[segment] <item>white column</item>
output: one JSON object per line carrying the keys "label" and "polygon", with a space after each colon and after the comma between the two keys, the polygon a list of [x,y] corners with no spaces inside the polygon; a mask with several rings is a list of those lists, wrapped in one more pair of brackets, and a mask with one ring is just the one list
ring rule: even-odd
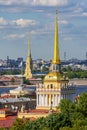
{"label": "white column", "polygon": [[55,103],[56,107],[58,105],[58,101],[57,94],[56,95],[56,105]]}
{"label": "white column", "polygon": [[58,107],[58,102],[59,94],[57,94],[57,105]]}
{"label": "white column", "polygon": [[41,95],[42,96],[42,100],[41,103],[43,107],[43,102],[44,104],[43,99],[43,95]]}
{"label": "white column", "polygon": [[59,94],[59,104],[61,99],[61,94]]}
{"label": "white column", "polygon": [[46,106],[48,106],[48,95],[46,95]]}
{"label": "white column", "polygon": [[38,102],[39,107],[40,105],[40,95],[39,93]]}
{"label": "white column", "polygon": [[46,105],[46,94],[45,96],[45,107]]}
{"label": "white column", "polygon": [[41,106],[41,95],[39,93],[39,106]]}
{"label": "white column", "polygon": [[45,99],[46,95],[44,93],[44,106],[46,106]]}
{"label": "white column", "polygon": [[54,94],[53,97],[53,106],[55,106]]}
{"label": "white column", "polygon": [[55,105],[55,93],[54,95],[54,107]]}
{"label": "white column", "polygon": [[44,95],[42,95],[42,106],[44,106]]}
{"label": "white column", "polygon": [[43,93],[43,106],[45,106],[45,95]]}
{"label": "white column", "polygon": [[38,97],[39,95],[37,93],[37,107],[38,105]]}
{"label": "white column", "polygon": [[42,106],[42,96],[41,93],[39,98],[40,100],[39,99],[40,102],[40,106]]}

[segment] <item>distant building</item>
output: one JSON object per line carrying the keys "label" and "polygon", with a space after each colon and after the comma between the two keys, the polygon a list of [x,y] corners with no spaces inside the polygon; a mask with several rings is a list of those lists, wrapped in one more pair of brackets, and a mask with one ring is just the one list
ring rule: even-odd
{"label": "distant building", "polygon": [[3,109],[3,108],[10,109],[14,111],[21,111],[21,107],[24,105],[25,106],[25,110],[34,109],[35,109],[36,105],[36,100],[28,98],[21,97],[19,98],[1,98],[0,101],[0,108]]}
{"label": "distant building", "polygon": [[0,109],[0,118],[4,118],[8,116],[11,116],[12,114],[11,109],[3,108],[4,109]]}

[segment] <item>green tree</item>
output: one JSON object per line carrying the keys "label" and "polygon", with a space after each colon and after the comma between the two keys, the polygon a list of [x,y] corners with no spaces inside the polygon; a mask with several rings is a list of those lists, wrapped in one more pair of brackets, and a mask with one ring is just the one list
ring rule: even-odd
{"label": "green tree", "polygon": [[78,103],[78,107],[81,113],[85,116],[87,116],[87,93],[83,93],[79,96]]}
{"label": "green tree", "polygon": [[87,127],[85,126],[80,127],[76,126],[71,128],[69,127],[65,127],[59,129],[61,130],[87,130]]}
{"label": "green tree", "polygon": [[6,130],[4,128],[0,128],[0,130]]}
{"label": "green tree", "polygon": [[21,119],[18,119],[17,117],[16,121],[15,121],[10,129],[11,130],[24,130],[24,127],[25,121]]}
{"label": "green tree", "polygon": [[24,77],[23,79],[23,83],[29,85],[30,85],[30,81]]}
{"label": "green tree", "polygon": [[68,114],[74,112],[75,112],[76,108],[75,104],[71,101],[69,100],[64,99],[62,100],[61,101],[58,108],[60,108],[61,112],[63,113],[67,113]]}
{"label": "green tree", "polygon": [[24,130],[43,130],[41,129],[45,128],[45,118],[43,117],[41,118],[39,118],[31,122],[29,120],[25,125]]}
{"label": "green tree", "polygon": [[46,127],[50,129],[51,130],[59,130],[60,127],[69,126],[71,126],[71,122],[68,115],[63,113],[59,113],[61,114],[52,114],[47,117],[46,118]]}
{"label": "green tree", "polygon": [[79,120],[80,121],[84,120],[84,117],[82,113],[78,112],[73,112],[70,116],[70,118],[72,126],[77,126]]}

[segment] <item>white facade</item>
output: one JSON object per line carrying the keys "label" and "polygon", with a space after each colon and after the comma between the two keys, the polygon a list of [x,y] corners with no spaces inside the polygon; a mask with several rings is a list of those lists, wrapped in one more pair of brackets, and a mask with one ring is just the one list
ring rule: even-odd
{"label": "white facade", "polygon": [[74,95],[76,90],[74,86],[67,86],[66,88],[56,89],[46,89],[42,87],[41,88],[41,84],[37,89],[36,91],[37,95],[37,105],[36,106],[40,108],[48,108],[53,107],[54,108],[58,106],[62,98],[63,99],[68,99],[72,101],[74,101],[74,96],[76,95]]}

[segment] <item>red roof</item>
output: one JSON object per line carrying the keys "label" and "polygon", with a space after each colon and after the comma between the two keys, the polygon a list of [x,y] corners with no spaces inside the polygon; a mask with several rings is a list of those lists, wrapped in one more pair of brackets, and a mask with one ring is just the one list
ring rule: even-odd
{"label": "red roof", "polygon": [[29,113],[48,113],[49,111],[49,110],[37,109],[38,110],[35,109],[33,110],[29,110]]}
{"label": "red roof", "polygon": [[1,95],[0,99],[7,98],[13,98],[15,96],[11,95],[8,94],[4,95],[5,94]]}
{"label": "red roof", "polygon": [[2,108],[4,109],[0,109],[0,111],[10,111],[10,109],[6,108]]}
{"label": "red roof", "polygon": [[0,127],[3,128],[10,128],[15,120],[16,120],[17,116],[11,116],[4,118],[0,118]]}

